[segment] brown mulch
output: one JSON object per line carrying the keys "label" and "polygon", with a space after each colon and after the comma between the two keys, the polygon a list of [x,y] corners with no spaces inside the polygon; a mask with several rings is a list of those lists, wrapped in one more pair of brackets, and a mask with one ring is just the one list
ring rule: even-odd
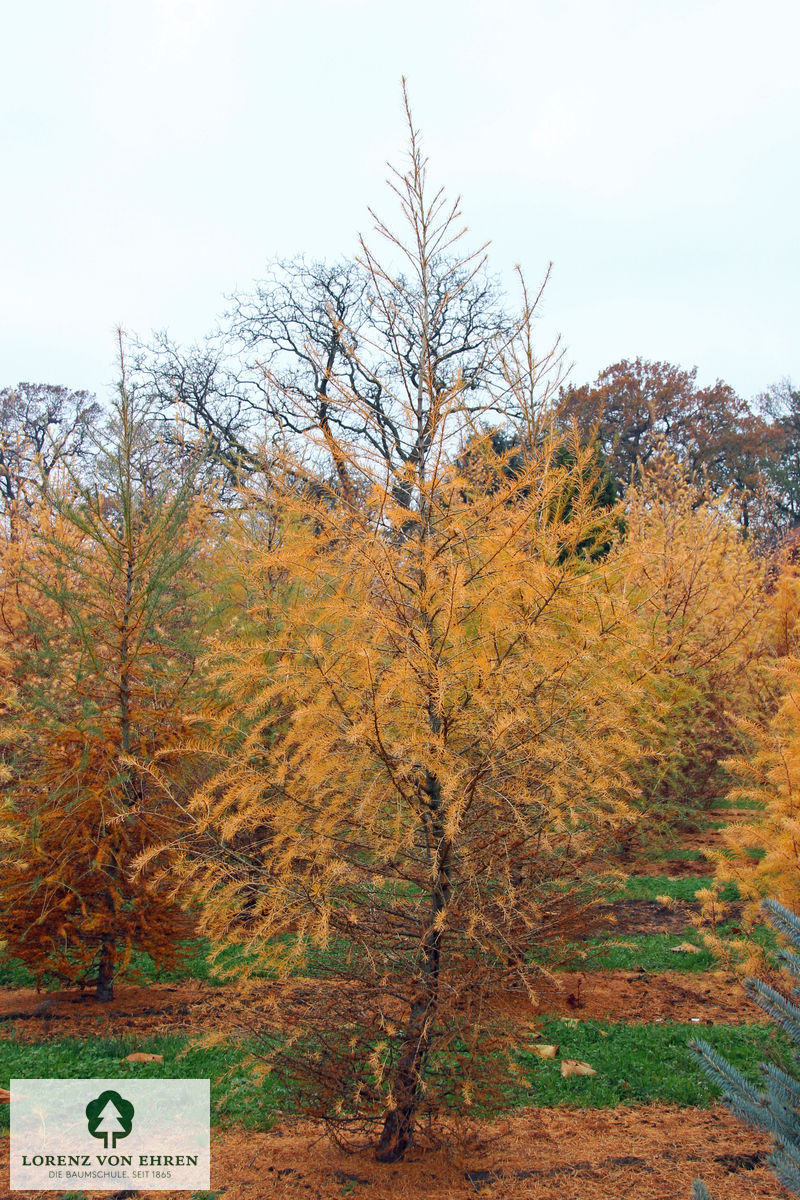
{"label": "brown mulch", "polygon": [[[701,1176],[717,1200],[785,1200],[787,1195],[764,1163],[770,1140],[739,1123],[722,1107],[705,1110],[661,1104],[606,1110],[531,1109],[515,1117],[479,1127],[473,1136],[452,1137],[449,1146],[434,1149],[412,1148],[403,1164],[378,1165],[369,1151],[349,1155],[334,1147],[310,1123],[288,1122],[266,1133],[232,1129],[213,1133],[211,1184],[224,1200],[268,1200],[280,1197],[329,1200],[347,1195],[363,1200],[439,1200],[483,1196],[506,1200],[663,1200],[689,1200],[693,1178]],[[5,1138],[0,1145],[0,1188],[8,1181],[8,1142]],[[178,1200],[185,1192],[136,1192],[144,1200]],[[49,1200],[53,1192],[17,1193],[33,1200]],[[114,1193],[88,1193],[99,1198]]]}
{"label": "brown mulch", "polygon": [[[669,971],[650,974],[646,971],[593,970],[581,972],[558,972],[555,977],[560,987],[541,987],[539,1013],[562,1017],[571,1016],[584,1020],[591,1019],[625,1020],[628,1024],[666,1021],[709,1024],[742,1024],[768,1021],[765,1013],[747,997],[739,980],[730,973],[720,970],[704,972]],[[512,1003],[508,993],[503,1003]]]}
{"label": "brown mulch", "polygon": [[193,1032],[219,1028],[221,1016],[225,1015],[225,1026],[234,1035],[237,1031],[237,1005],[232,991],[196,981],[186,981],[179,984],[115,985],[115,998],[109,1002],[98,1002],[92,993],[71,989],[44,993],[29,989],[0,988],[0,1037],[12,1036],[19,1041],[33,1042],[55,1037],[119,1036],[132,1033],[151,1034]]}
{"label": "brown mulch", "polygon": [[[88,994],[66,991],[50,993],[45,996],[30,989],[0,989],[0,1038],[12,1038],[21,1042],[45,1041],[52,1037],[143,1036],[164,1033],[195,1033],[220,1030],[221,1022],[230,1034],[247,1033],[258,1021],[258,999],[239,1000],[231,990],[192,982],[179,985],[120,986],[113,1002],[101,1004]],[[747,1000],[737,979],[724,971],[695,972],[672,971],[649,974],[645,971],[591,970],[556,973],[553,983],[541,980],[539,1010],[532,1010],[525,994],[504,992],[497,1002],[527,1020],[536,1015],[575,1015],[585,1018],[622,1019],[635,1022],[661,1020],[736,1023],[765,1019],[760,1009]],[[295,981],[302,991],[332,986],[320,981]]]}
{"label": "brown mulch", "polygon": [[709,829],[682,833],[680,837],[681,848],[687,850],[697,850],[716,849],[724,845],[723,838],[725,831],[720,829]]}
{"label": "brown mulch", "polygon": [[710,881],[713,879],[713,864],[704,858],[696,859],[651,859],[639,858],[625,868],[628,874],[635,876],[652,876],[661,875],[675,878],[688,876],[706,878]]}
{"label": "brown mulch", "polygon": [[[701,906],[699,902],[674,901],[668,904],[642,899],[625,898],[600,907],[597,914],[597,921],[599,929],[612,930],[620,934],[648,934],[681,933],[692,925],[693,919],[699,915]],[[740,920],[745,907],[743,902],[728,902],[725,906],[725,920]]]}

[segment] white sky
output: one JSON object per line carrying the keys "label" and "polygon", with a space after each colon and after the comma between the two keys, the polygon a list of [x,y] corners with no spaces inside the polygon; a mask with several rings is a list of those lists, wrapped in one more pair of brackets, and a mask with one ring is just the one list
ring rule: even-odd
{"label": "white sky", "polygon": [[562,334],[579,383],[620,358],[640,356],[698,367],[702,384],[721,378],[748,397],[787,375],[800,384],[800,270],[798,133],[800,125],[800,4],[786,0],[426,0],[4,0],[0,118],[0,387],[23,380],[58,383],[108,394],[115,378],[113,328],[118,324],[139,335],[160,327],[188,341],[211,329],[229,292],[248,287],[273,255],[331,257],[354,251],[356,233],[369,231],[368,203],[389,211],[385,161],[401,162],[405,148],[399,77],[405,74],[434,179],[459,194],[476,244],[490,238],[492,268],[511,286],[513,264],[520,262],[533,283],[554,260],[542,329]]}

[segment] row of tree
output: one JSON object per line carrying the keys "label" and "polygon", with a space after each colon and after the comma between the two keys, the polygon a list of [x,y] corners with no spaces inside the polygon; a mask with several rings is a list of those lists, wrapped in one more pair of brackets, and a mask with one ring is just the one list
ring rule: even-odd
{"label": "row of tree", "polygon": [[[643,430],[619,436],[593,419],[582,430],[578,394],[561,389],[558,350],[536,350],[536,306],[525,291],[517,318],[500,313],[480,255],[460,255],[458,209],[427,189],[425,164],[412,126],[409,168],[393,179],[404,222],[402,235],[377,221],[382,256],[364,241],[358,261],[314,302],[276,284],[259,326],[248,301],[237,303],[234,331],[251,354],[252,375],[203,356],[182,360],[167,344],[123,367],[119,400],[110,423],[99,423],[87,397],[64,397],[43,452],[26,429],[44,398],[16,394],[0,547],[0,745],[3,757],[1,936],[37,972],[93,981],[103,999],[135,947],[167,961],[190,926],[246,950],[238,972],[328,975],[337,982],[305,1002],[275,987],[263,1030],[281,1029],[272,1051],[309,1110],[341,1130],[374,1130],[381,1159],[402,1157],[421,1112],[467,1106],[514,1070],[515,1035],[495,997],[510,986],[534,993],[541,975],[654,821],[678,821],[719,793],[719,759],[751,744],[752,729],[775,709],[779,689],[768,668],[794,638],[783,593],[770,584],[769,562],[741,529],[757,488],[724,489],[723,459],[707,447],[698,459],[705,410],[690,375],[672,382],[691,393],[677,433],[653,403]],[[642,389],[651,370],[641,363],[624,371]],[[736,407],[720,384],[714,403]]]}
{"label": "row of tree", "polygon": [[[147,345],[133,338],[126,348],[129,383],[151,398],[151,417],[178,473],[186,471],[186,444],[199,438],[208,450],[203,477],[226,485],[269,468],[275,445],[321,449],[317,462],[346,498],[350,481],[339,446],[358,446],[394,471],[414,461],[418,449],[397,408],[396,386],[404,372],[413,387],[420,348],[412,314],[416,284],[402,276],[402,306],[385,312],[371,276],[367,259],[330,264],[300,261],[277,264],[251,295],[235,297],[224,328],[199,346],[182,349],[160,334]],[[546,403],[558,427],[596,449],[615,494],[621,497],[661,455],[672,455],[687,477],[714,496],[725,495],[743,530],[770,549],[800,520],[800,392],[784,379],[748,403],[722,382],[698,388],[695,371],[639,359],[614,363],[591,384],[565,387],[561,378],[562,355],[556,345],[526,364],[540,404]],[[440,387],[459,377],[464,411],[492,425],[502,423],[512,410],[515,420],[524,419],[506,379],[515,326],[478,262],[458,265],[435,253],[429,266],[433,291],[446,298],[428,348]],[[103,415],[89,393],[26,383],[0,391],[0,502],[7,522],[18,509],[18,501],[45,491],[52,471],[65,461],[86,480],[97,468],[92,432]]]}

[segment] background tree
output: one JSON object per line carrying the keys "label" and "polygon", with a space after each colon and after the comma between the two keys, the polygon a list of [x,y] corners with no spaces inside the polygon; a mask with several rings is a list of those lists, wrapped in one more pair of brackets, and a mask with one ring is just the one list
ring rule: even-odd
{"label": "background tree", "polygon": [[652,363],[638,358],[632,362],[624,360],[603,370],[592,385],[564,389],[560,398],[561,420],[576,423],[584,440],[597,441],[621,494],[639,477],[639,472],[664,450],[674,456],[694,482],[716,494],[732,488],[736,496],[742,525],[747,529],[752,519],[752,498],[761,489],[761,467],[770,442],[769,424],[721,380],[702,390],[696,386],[696,368],[687,371],[666,363]]}
{"label": "background tree", "polygon": [[[644,471],[640,483],[628,490],[625,507],[625,537],[617,552],[630,565],[624,583],[648,646],[647,707],[662,718],[656,727],[637,721],[643,739],[633,771],[642,792],[637,806],[663,827],[686,825],[730,787],[730,778],[722,764],[727,757],[751,745],[738,719],[759,720],[771,700],[762,671],[766,615],[765,566],[741,531],[725,499],[701,494],[675,459],[663,458]],[[641,833],[646,826],[638,818],[631,835]]]}
{"label": "background tree", "polygon": [[794,529],[800,521],[800,390],[793,388],[790,381],[786,379],[771,388],[758,399],[762,410],[771,422],[771,452],[764,464],[764,470],[770,485],[770,493],[777,515],[775,526]]}
{"label": "background tree", "polygon": [[[504,383],[498,351],[513,327],[495,282],[487,275],[483,253],[458,266],[450,255],[451,242],[443,238],[428,254],[425,298],[418,292],[423,283],[403,247],[395,246],[399,259],[391,310],[387,310],[380,277],[365,245],[357,258],[329,263],[299,259],[273,264],[251,292],[234,296],[220,332],[203,345],[184,352],[162,334],[138,349],[137,371],[167,409],[179,401],[226,467],[235,472],[263,468],[265,438],[279,436],[307,452],[313,443],[322,469],[329,471],[341,496],[353,494],[348,458],[357,451],[387,464],[397,482],[421,450],[418,430],[408,430],[398,393],[422,383],[416,377],[422,351],[416,317],[421,302],[430,309],[424,353],[441,389],[460,378],[461,407],[477,413],[491,411],[490,383],[500,396]],[[553,369],[549,352],[540,365],[543,376]],[[448,240],[458,232],[453,223],[447,233]]]}
{"label": "background tree", "polygon": [[261,469],[268,463],[261,450],[268,430],[260,371],[250,385],[241,378],[242,367],[232,355],[232,349],[223,335],[212,336],[194,346],[183,349],[162,332],[153,335],[148,344],[133,338],[130,347],[131,375],[142,390],[154,398],[154,415],[160,415],[160,433],[163,444],[172,445],[183,421],[187,421],[207,450],[203,474],[212,474],[215,465],[222,480],[231,483],[251,471]]}
{"label": "background tree", "polygon": [[75,470],[89,448],[91,429],[100,416],[100,408],[93,396],[85,391],[73,392],[62,386],[21,383],[14,388],[6,387],[0,391],[0,510],[12,537],[16,536],[25,508],[33,503],[59,465],[67,463]]}
{"label": "background tree", "polygon": [[176,830],[176,813],[158,779],[146,771],[154,752],[187,736],[184,714],[193,680],[200,616],[193,603],[189,557],[198,538],[200,514],[192,504],[192,480],[175,492],[170,481],[152,475],[146,400],[129,393],[123,379],[113,425],[115,441],[99,454],[98,475],[105,485],[49,493],[52,509],[39,531],[36,552],[25,575],[26,586],[42,600],[25,608],[26,638],[11,651],[18,701],[2,716],[3,736],[15,746],[9,762],[13,811],[2,833],[14,848],[3,856],[0,915],[9,950],[35,970],[83,980],[96,968],[98,1000],[112,998],[114,976],[135,945],[166,961],[188,924],[176,907],[152,885],[131,879],[129,869],[136,855]]}

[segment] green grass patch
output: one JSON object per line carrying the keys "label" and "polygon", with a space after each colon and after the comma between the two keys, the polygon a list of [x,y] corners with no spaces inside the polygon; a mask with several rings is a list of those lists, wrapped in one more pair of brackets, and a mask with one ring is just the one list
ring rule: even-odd
{"label": "green grass patch", "polygon": [[[541,1106],[612,1107],[622,1104],[659,1102],[706,1106],[719,1096],[690,1055],[688,1044],[699,1036],[710,1042],[753,1082],[759,1083],[758,1063],[768,1060],[790,1070],[795,1060],[788,1037],[776,1029],[763,1026],[707,1026],[695,1024],[628,1025],[618,1022],[550,1020],[541,1024],[541,1041],[560,1045],[560,1059],[542,1060],[526,1045],[519,1048],[516,1056],[530,1087],[515,1083],[505,1090],[506,1107]],[[42,1044],[17,1045],[0,1041],[0,1086],[8,1086],[11,1077],[76,1078],[207,1078],[211,1079],[213,1124],[268,1129],[278,1114],[292,1111],[292,1093],[275,1075],[262,1080],[253,1072],[249,1051],[257,1047],[248,1041],[203,1046],[176,1035],[141,1039],[99,1039],[93,1042],[65,1039]],[[561,1078],[559,1062],[565,1057],[587,1062],[597,1072],[596,1076]],[[163,1054],[165,1063],[129,1064],[123,1058],[134,1049]],[[8,1128],[8,1106],[0,1110],[0,1126]]]}
{"label": "green grass patch", "polygon": [[20,988],[29,988],[35,986],[35,977],[22,962],[9,956],[0,951],[0,986]]}
{"label": "green grass patch", "polygon": [[703,852],[698,849],[689,849],[681,847],[671,846],[665,847],[661,846],[656,850],[652,851],[648,857],[658,861],[666,860],[683,861],[699,861],[703,859]]}
{"label": "green grass patch", "polygon": [[[180,962],[175,968],[169,969],[157,966],[149,954],[134,950],[126,968],[118,977],[120,981],[132,983],[175,982],[185,979],[198,979],[213,983],[222,982],[215,972],[215,966],[210,961],[210,947],[206,939],[194,939],[181,944],[182,957]],[[36,987],[36,977],[24,963],[0,951],[0,986],[25,988]],[[57,990],[74,985],[45,972],[40,985],[46,989]]]}
{"label": "green grass patch", "polygon": [[[181,962],[170,970],[157,965],[148,953],[133,950],[128,966],[118,975],[119,981],[144,983],[161,982],[174,982],[188,978],[205,980],[209,982],[219,982],[214,973],[214,965],[209,962],[210,948],[206,939],[194,939],[180,944]],[[15,987],[36,987],[36,977],[24,963],[0,951],[0,986]],[[73,986],[61,978],[45,973],[40,981],[43,988],[56,990],[66,987]]]}
{"label": "green grass patch", "polygon": [[[234,945],[225,946],[217,955],[213,956],[210,942],[204,938],[195,938],[180,944],[181,958],[174,968],[167,968],[157,965],[150,955],[142,951],[133,951],[126,967],[117,977],[118,982],[143,984],[156,983],[173,983],[185,980],[196,980],[220,987],[230,982],[230,977],[252,972],[257,977],[268,978],[273,976],[269,970],[254,968],[256,955],[245,947]],[[293,973],[312,976],[324,974],[337,966],[344,966],[347,953],[347,942],[332,940],[331,944],[324,950],[309,945],[305,962],[301,961]],[[36,983],[35,975],[21,962],[5,955],[0,950],[0,986],[17,987],[34,987]],[[44,989],[57,990],[72,986],[61,979],[45,975],[40,983]],[[292,935],[286,935],[281,939],[288,944],[292,939]]]}
{"label": "green grass patch", "polygon": [[[695,900],[697,891],[709,887],[711,881],[708,877],[698,876],[673,877],[655,875],[653,876],[631,876],[613,897],[613,899],[629,898],[655,900],[662,896],[667,896],[676,900],[690,902]],[[736,901],[741,897],[736,882],[732,881],[725,884],[721,891],[722,900]]]}
{"label": "green grass patch", "polygon": [[[580,946],[576,944],[573,955],[565,965],[569,969],[605,969],[632,970],[643,969],[651,973],[668,970],[701,971],[711,969],[718,959],[704,944],[698,930],[690,924],[679,933],[649,934],[623,934],[610,930]],[[771,926],[759,923],[745,931],[737,922],[723,922],[718,927],[718,933],[725,940],[744,939],[770,951],[776,950],[778,943],[776,933]],[[676,951],[680,943],[689,943],[699,948],[697,953]],[[736,950],[733,957],[738,960],[743,956]]]}
{"label": "green grass patch", "polygon": [[709,807],[715,809],[730,809],[765,810],[766,806],[763,802],[750,798],[745,798],[740,800],[736,800],[726,797],[714,801]]}
{"label": "green grass patch", "polygon": [[699,1037],[709,1042],[751,1081],[760,1084],[759,1063],[769,1061],[789,1070],[797,1063],[788,1036],[767,1026],[708,1026],[696,1024],[672,1024],[628,1025],[621,1023],[586,1021],[573,1026],[563,1021],[549,1021],[542,1028],[542,1042],[560,1044],[560,1057],[585,1061],[598,1072],[596,1076],[561,1079],[559,1059],[543,1060],[532,1052],[520,1051],[519,1058],[533,1089],[517,1089],[509,1097],[511,1104],[566,1105],[577,1107],[611,1107],[622,1104],[662,1102],[681,1105],[708,1106],[720,1095],[706,1078],[688,1050],[689,1042]]}
{"label": "green grass patch", "polygon": [[[699,849],[662,845],[651,849],[646,853],[646,857],[652,861],[695,861],[699,862],[704,860],[704,852]],[[756,861],[760,860],[765,855],[765,850],[761,848],[745,848],[746,855]],[[733,857],[733,851],[720,846],[719,851],[722,856],[728,858]],[[709,861],[709,870],[714,870],[712,865]]]}
{"label": "green grass patch", "polygon": [[151,983],[170,983],[188,979],[200,981],[219,986],[226,984],[225,973],[239,964],[250,967],[254,956],[239,946],[226,946],[212,961],[212,948],[207,938],[196,938],[181,944],[181,961],[173,968],[168,969],[157,965],[148,953],[137,951],[133,952],[129,964],[120,979],[126,982]]}
{"label": "green grass patch", "polygon": [[[612,931],[600,937],[591,939],[584,948],[576,947],[575,957],[569,960],[568,966],[572,969],[605,969],[630,970],[643,969],[649,972],[672,970],[697,971],[709,970],[715,964],[715,958],[711,951],[703,946],[696,929],[688,927],[686,931],[676,934],[617,934]],[[698,947],[698,953],[686,952],[677,952],[673,949],[683,942],[687,942]]]}
{"label": "green grass patch", "polygon": [[[287,1101],[287,1089],[275,1075],[262,1080],[254,1070],[252,1056],[258,1049],[257,1044],[248,1040],[203,1045],[178,1035],[161,1035],[148,1037],[100,1038],[88,1040],[69,1038],[29,1044],[0,1041],[0,1086],[8,1087],[10,1078],[124,1078],[140,1079],[209,1078],[212,1086],[212,1123],[268,1129],[276,1113]],[[163,1055],[163,1063],[127,1063],[124,1058],[134,1050]],[[0,1127],[8,1128],[9,1107],[0,1105]]]}

